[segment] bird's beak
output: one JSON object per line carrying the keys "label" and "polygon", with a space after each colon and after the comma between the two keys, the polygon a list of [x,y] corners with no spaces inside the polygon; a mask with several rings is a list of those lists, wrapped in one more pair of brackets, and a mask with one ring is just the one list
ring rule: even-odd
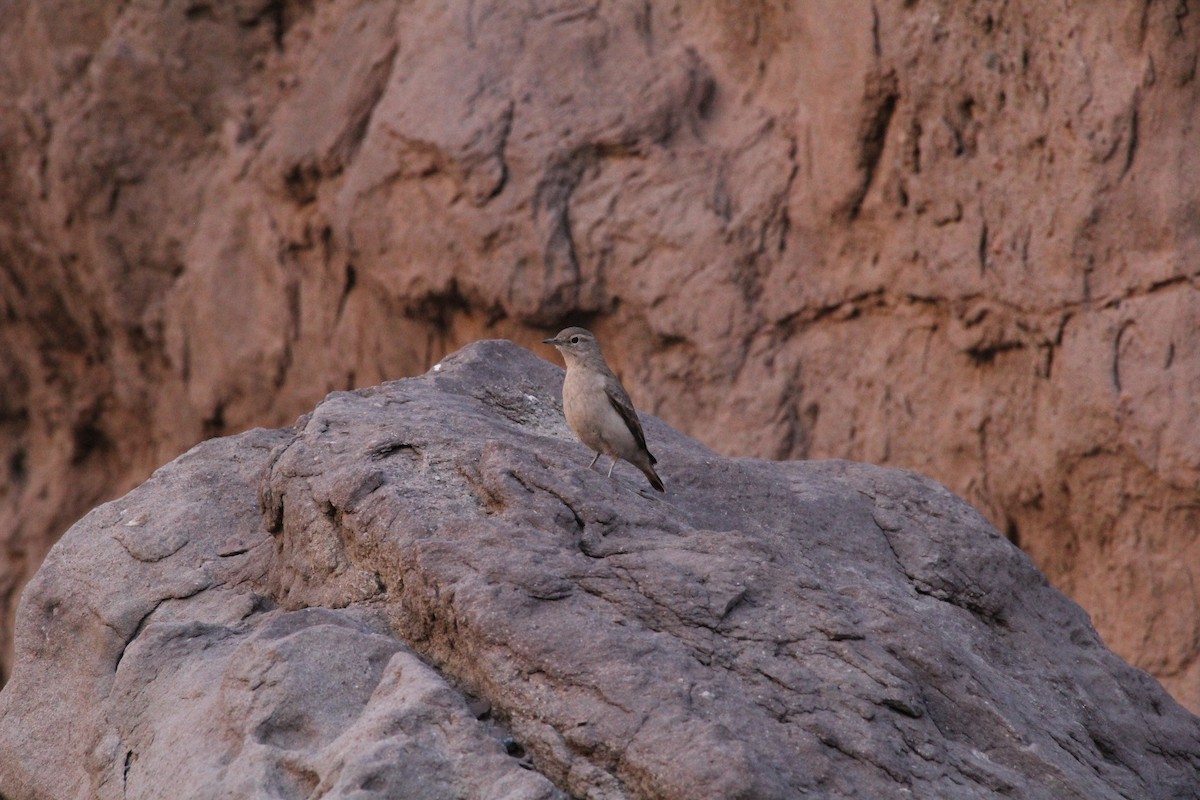
{"label": "bird's beak", "polygon": [[543,344],[555,345],[556,346],[560,343],[558,339],[554,338],[550,338],[542,340]]}

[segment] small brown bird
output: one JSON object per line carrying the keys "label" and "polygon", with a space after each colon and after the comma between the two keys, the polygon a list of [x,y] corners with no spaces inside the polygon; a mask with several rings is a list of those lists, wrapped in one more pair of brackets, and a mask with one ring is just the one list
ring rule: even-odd
{"label": "small brown bird", "polygon": [[588,467],[593,467],[602,453],[613,459],[608,473],[609,477],[618,458],[624,459],[642,471],[654,489],[665,492],[663,484],[653,467],[657,460],[648,450],[640,421],[626,390],[607,364],[595,336],[584,328],[572,327],[563,330],[554,338],[542,342],[555,346],[563,356],[567,370],[563,388],[563,410],[568,425],[581,441],[597,453]]}

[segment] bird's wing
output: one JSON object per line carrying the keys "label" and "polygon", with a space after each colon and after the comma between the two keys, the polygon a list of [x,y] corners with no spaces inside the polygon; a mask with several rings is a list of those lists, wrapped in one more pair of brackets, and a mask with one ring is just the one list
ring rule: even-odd
{"label": "bird's wing", "polygon": [[605,385],[605,393],[610,403],[625,422],[639,447],[646,452],[652,465],[657,463],[656,459],[649,451],[646,444],[644,433],[637,414],[627,393],[615,376],[607,379]]}

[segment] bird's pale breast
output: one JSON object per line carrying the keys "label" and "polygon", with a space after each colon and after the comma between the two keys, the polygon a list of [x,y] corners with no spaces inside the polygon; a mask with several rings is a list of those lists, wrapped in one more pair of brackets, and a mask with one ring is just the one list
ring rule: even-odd
{"label": "bird's pale breast", "polygon": [[597,372],[569,369],[565,379],[563,395],[564,415],[568,424],[579,438],[594,451],[617,455],[628,460],[640,451],[626,423],[612,406],[606,394],[604,376]]}

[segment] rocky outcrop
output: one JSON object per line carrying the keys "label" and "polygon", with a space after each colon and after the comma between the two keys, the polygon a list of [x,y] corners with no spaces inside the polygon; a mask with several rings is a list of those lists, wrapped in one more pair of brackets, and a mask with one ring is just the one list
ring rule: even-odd
{"label": "rocky outcrop", "polygon": [[91,512],[55,547],[25,594],[19,619],[16,670],[0,698],[0,791],[11,800],[75,797],[333,796],[431,798],[793,798],[797,796],[987,798],[1200,798],[1200,725],[1151,678],[1107,651],[1081,609],[1049,585],[1027,557],[947,489],[914,473],[840,461],[780,463],[724,458],[650,417],[644,421],[669,491],[659,496],[625,463],[610,477],[586,467],[591,454],[567,430],[560,411],[561,370],[508,342],[479,342],[449,357],[423,377],[329,396],[291,430],[259,430],[198,445],[128,495]]}
{"label": "rocky outcrop", "polygon": [[162,4],[14,0],[0,29],[0,519],[0,600],[7,611],[59,532],[96,503],[138,485],[152,469],[207,436],[291,421],[327,392],[421,372],[448,351],[485,335],[532,343],[568,323],[596,328],[641,406],[726,454],[779,458],[839,457],[916,468],[960,492],[1090,612],[1109,644],[1200,709],[1200,619],[1194,613],[1200,525],[1200,356],[1197,108],[1198,15],[1179,3],[1079,4],[886,0],[839,9],[719,0],[687,4],[450,2],[397,4],[386,0],[171,0]]}

